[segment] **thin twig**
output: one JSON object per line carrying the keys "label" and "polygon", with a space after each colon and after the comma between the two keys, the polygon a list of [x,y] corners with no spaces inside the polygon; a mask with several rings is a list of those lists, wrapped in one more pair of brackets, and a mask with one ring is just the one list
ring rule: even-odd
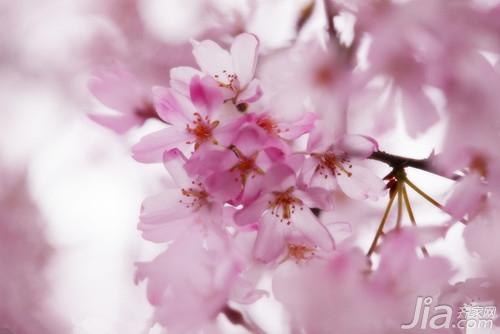
{"label": "thin twig", "polygon": [[397,197],[398,195],[397,204],[397,214],[396,225],[396,229],[400,229],[402,220],[402,201],[403,203],[402,194],[402,187],[404,186],[403,181],[399,180],[398,179],[397,190]]}
{"label": "thin twig", "polygon": [[405,179],[405,183],[406,183],[414,190],[420,195],[424,198],[429,202],[438,208],[444,211],[444,209],[443,205],[438,202],[422,190],[418,187],[412,182],[408,179]]}
{"label": "thin twig", "polygon": [[[405,184],[403,184],[402,188],[402,192],[407,211],[411,222],[413,226],[417,226],[416,220],[410,203]],[[429,253],[426,247],[425,246],[421,246],[421,250],[423,254],[425,257],[429,257]]]}
{"label": "thin twig", "polygon": [[388,217],[394,200],[397,192],[393,192],[390,197],[390,199],[378,228],[376,234],[367,254],[368,257],[372,255],[375,250],[379,237],[382,235],[384,226]]}
{"label": "thin twig", "polygon": [[[451,216],[454,216],[444,208],[444,206],[430,196],[418,187],[412,182],[408,179],[406,177],[405,182],[407,184],[420,195],[429,202],[447,214]],[[462,218],[457,220],[463,223],[463,224],[467,224],[468,222],[466,219]]]}

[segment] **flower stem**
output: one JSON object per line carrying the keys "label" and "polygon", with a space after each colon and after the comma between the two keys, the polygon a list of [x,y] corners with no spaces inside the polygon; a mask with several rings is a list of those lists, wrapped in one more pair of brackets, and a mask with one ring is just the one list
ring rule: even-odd
{"label": "flower stem", "polygon": [[396,190],[398,198],[397,201],[397,206],[398,204],[397,210],[396,229],[397,230],[399,230],[401,228],[402,216],[402,206],[403,202],[402,195],[403,197],[402,189],[404,186],[404,184],[402,180],[398,180],[397,186],[397,190]]}
{"label": "flower stem", "polygon": [[429,202],[440,209],[444,211],[445,211],[443,205],[438,202],[422,190],[418,187],[412,182],[408,179],[406,177],[405,181],[408,185]]}
{"label": "flower stem", "polygon": [[[402,188],[402,192],[407,211],[411,222],[413,226],[417,226],[416,220],[411,206],[405,184],[403,184]],[[429,253],[425,246],[422,246],[421,249],[422,252],[425,257],[429,257]]]}
{"label": "flower stem", "polygon": [[[452,216],[444,207],[443,205],[438,202],[422,190],[409,180],[406,177],[405,182],[420,195],[432,204],[440,209],[447,214],[451,216]],[[463,223],[463,224],[467,224],[468,223],[467,219],[461,218],[457,220]]]}
{"label": "flower stem", "polygon": [[259,334],[264,334],[265,332],[256,324],[249,318],[244,316],[240,311],[233,308],[227,305],[223,308],[222,312],[232,324],[241,326],[248,330],[249,332]]}
{"label": "flower stem", "polygon": [[386,222],[389,214],[396,195],[396,192],[394,192],[390,195],[390,199],[378,228],[376,234],[374,238],[367,254],[368,258],[372,255],[375,250],[379,238],[383,233],[383,229]]}

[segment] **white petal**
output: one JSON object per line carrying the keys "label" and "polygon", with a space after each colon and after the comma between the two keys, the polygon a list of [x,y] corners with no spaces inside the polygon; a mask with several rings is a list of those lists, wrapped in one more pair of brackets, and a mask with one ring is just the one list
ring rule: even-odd
{"label": "white petal", "polygon": [[221,48],[218,44],[210,40],[206,40],[194,45],[193,54],[196,60],[202,71],[209,74],[213,76],[218,75],[221,81],[224,81],[225,75],[222,77],[224,71],[230,74],[234,72],[233,68],[232,61],[230,54],[225,50]]}
{"label": "white petal", "polygon": [[243,33],[236,37],[231,47],[231,54],[235,73],[238,77],[240,85],[243,87],[251,81],[254,76],[257,61],[257,57],[259,42],[255,35],[247,33]]}

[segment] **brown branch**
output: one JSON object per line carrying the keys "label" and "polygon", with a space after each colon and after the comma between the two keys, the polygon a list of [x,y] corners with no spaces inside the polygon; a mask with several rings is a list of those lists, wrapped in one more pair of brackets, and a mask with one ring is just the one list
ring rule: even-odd
{"label": "brown branch", "polygon": [[417,159],[400,156],[384,152],[385,151],[376,151],[368,158],[370,159],[378,161],[385,163],[391,167],[395,169],[399,169],[403,168],[410,167],[422,170],[431,173],[453,180],[458,180],[461,176],[457,174],[450,176],[443,173],[437,170],[432,165],[430,158],[422,159]]}

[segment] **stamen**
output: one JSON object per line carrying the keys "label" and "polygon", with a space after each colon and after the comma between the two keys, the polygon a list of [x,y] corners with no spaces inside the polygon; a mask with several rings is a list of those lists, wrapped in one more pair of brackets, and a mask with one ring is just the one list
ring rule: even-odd
{"label": "stamen", "polygon": [[[295,212],[298,205],[300,210],[303,210],[303,202],[299,199],[293,195],[294,188],[293,186],[282,192],[272,192],[275,197],[274,201],[269,201],[269,206],[272,210],[271,212],[275,217],[280,218],[281,216],[280,222],[284,222],[288,225],[292,224],[291,223],[291,217]],[[278,211],[281,210],[281,213]]]}
{"label": "stamen", "polygon": [[259,118],[256,123],[260,127],[270,134],[276,135],[282,132],[282,130],[280,130],[278,126],[270,117],[265,116],[260,118]]}
{"label": "stamen", "polygon": [[196,189],[191,187],[186,189],[182,188],[181,190],[182,194],[187,198],[180,200],[178,201],[183,204],[188,208],[196,210],[200,209],[204,205],[208,204],[208,199],[209,195],[203,188],[202,183],[197,183],[198,188]]}
{"label": "stamen", "polygon": [[257,174],[263,175],[264,171],[259,167],[255,163],[255,161],[259,153],[260,152],[256,152],[248,157],[243,154],[235,145],[229,145],[229,149],[233,151],[236,156],[240,161],[231,167],[230,171],[238,170],[240,172],[242,184],[245,185],[248,178],[252,173],[253,178]]}
{"label": "stamen", "polygon": [[288,257],[295,258],[296,262],[309,260],[310,259],[315,255],[314,251],[315,249],[304,245],[290,244],[288,244]]}
{"label": "stamen", "polygon": [[[352,168],[352,165],[348,159],[339,157],[334,154],[330,152],[327,152],[322,154],[314,153],[313,152],[312,156],[316,157],[319,161],[318,169],[317,170],[322,177],[323,175],[326,180],[328,178],[330,173],[333,176],[340,176],[342,172],[349,177],[351,177],[353,173],[348,170]],[[329,173],[324,172],[325,168]]]}
{"label": "stamen", "polygon": [[[201,144],[211,139],[213,135],[212,133],[215,128],[219,125],[220,121],[210,121],[207,115],[203,118],[199,113],[194,113],[194,118],[192,122],[192,126],[189,124],[186,125],[186,129],[188,133],[192,134],[195,138],[194,139],[195,149],[198,149]],[[187,144],[192,144],[194,141],[188,141]]]}

